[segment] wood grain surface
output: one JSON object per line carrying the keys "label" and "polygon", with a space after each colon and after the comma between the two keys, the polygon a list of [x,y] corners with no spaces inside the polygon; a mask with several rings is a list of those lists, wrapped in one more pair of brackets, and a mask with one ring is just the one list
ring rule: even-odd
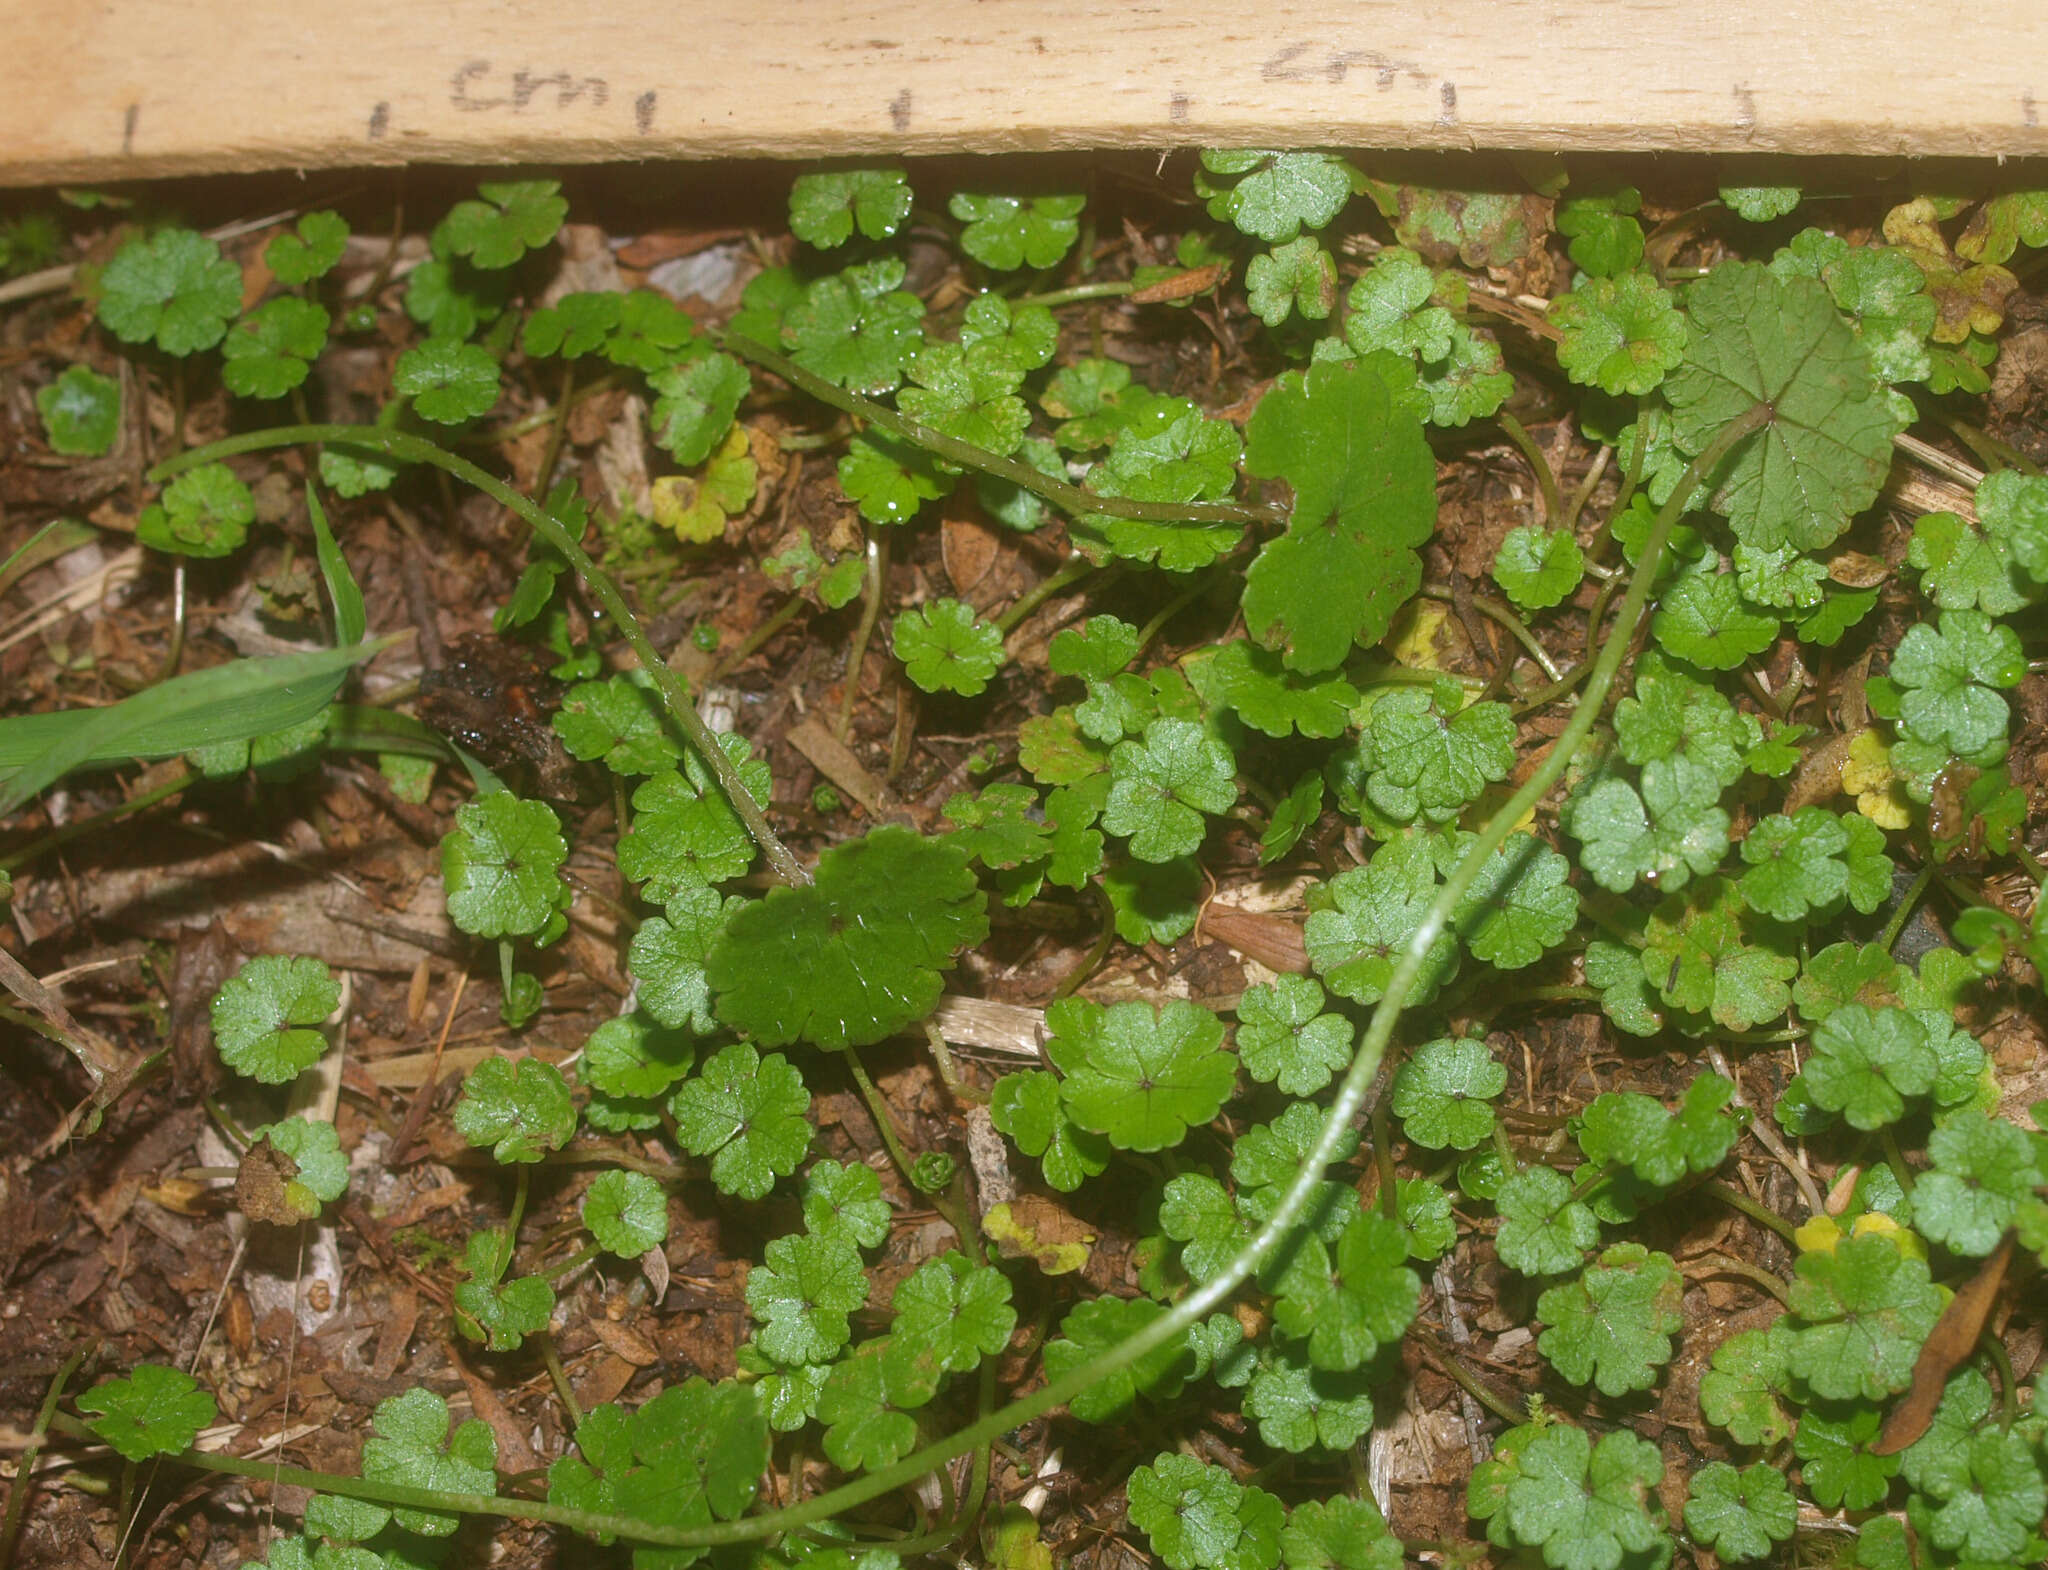
{"label": "wood grain surface", "polygon": [[17,185],[254,170],[420,162],[543,163],[1208,145],[1653,150],[2012,157],[2048,152],[2048,3],[1977,5],[1906,0],[1204,0],[1119,4],[1112,0],[720,0],[0,0],[0,183]]}

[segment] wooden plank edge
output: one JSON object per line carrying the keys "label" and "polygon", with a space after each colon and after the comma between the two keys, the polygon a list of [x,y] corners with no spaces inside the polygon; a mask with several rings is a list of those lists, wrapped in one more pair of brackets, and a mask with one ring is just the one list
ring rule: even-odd
{"label": "wooden plank edge", "polygon": [[319,8],[288,0],[100,0],[96,5],[0,0],[0,185],[421,163],[510,164],[893,156],[1236,145],[1415,149],[2018,157],[2048,154],[2038,97],[2048,99],[2048,6],[1932,14],[1921,0],[1459,0],[1130,0],[1051,0],[975,5],[939,0],[757,0],[740,20],[723,0],[448,0],[432,8],[391,0]]}

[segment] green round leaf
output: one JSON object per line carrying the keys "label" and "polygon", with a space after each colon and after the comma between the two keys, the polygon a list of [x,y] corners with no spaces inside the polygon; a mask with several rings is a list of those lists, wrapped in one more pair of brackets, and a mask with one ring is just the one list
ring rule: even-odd
{"label": "green round leaf", "polygon": [[119,383],[83,364],[73,364],[36,393],[36,404],[51,450],[62,455],[96,457],[111,451],[119,432],[122,403]]}
{"label": "green round leaf", "polygon": [[575,1108],[560,1070],[540,1059],[491,1057],[476,1066],[466,1078],[452,1117],[457,1129],[472,1146],[491,1146],[495,1160],[504,1163],[533,1163],[567,1143],[575,1129]]}
{"label": "green round leaf", "polygon": [[1505,536],[1492,566],[1492,575],[1515,604],[1525,610],[1545,609],[1563,602],[1576,590],[1584,575],[1584,555],[1576,539],[1566,530],[1517,526]]}
{"label": "green round leaf", "polygon": [[325,346],[330,320],[325,309],[313,302],[280,295],[242,319],[227,336],[222,349],[224,358],[223,381],[234,394],[268,399],[281,397],[305,381],[313,363]]}
{"label": "green round leaf", "polygon": [[463,931],[485,938],[540,935],[567,908],[571,892],[558,871],[569,850],[553,811],[545,802],[525,801],[500,790],[459,808],[455,829],[442,840],[441,857],[450,919]]}
{"label": "green round leaf", "polygon": [[643,1173],[611,1170],[595,1178],[582,1201],[582,1218],[598,1246],[610,1253],[633,1259],[661,1245],[668,1235],[667,1200],[658,1181]]}
{"label": "green round leaf", "polygon": [[276,235],[265,248],[264,261],[278,281],[289,286],[309,284],[329,271],[341,260],[349,233],[347,222],[333,211],[323,210],[306,214],[297,221],[294,230]]}
{"label": "green round leaf", "polygon": [[197,467],[169,482],[159,503],[146,508],[137,521],[137,539],[143,544],[175,554],[215,559],[232,553],[246,541],[249,526],[255,519],[255,500],[249,488],[223,463],[214,462]]}
{"label": "green round leaf", "polygon": [[1022,197],[956,192],[949,200],[949,213],[966,225],[961,236],[961,246],[975,261],[1002,272],[1024,267],[1049,268],[1057,264],[1075,242],[1079,231],[1078,216],[1086,200],[1081,194]]}
{"label": "green round leaf", "polygon": [[1763,549],[1789,543],[1803,550],[1827,547],[1874,498],[1891,466],[1891,440],[1903,423],[1871,371],[1867,356],[1822,283],[1807,279],[1779,280],[1761,263],[1723,262],[1691,289],[1686,300],[1690,331],[1684,359],[1664,383],[1676,442],[1683,452],[1697,455],[1726,426],[1761,401],[1773,409],[1772,422],[1740,443],[1711,478],[1714,508],[1728,518],[1738,540]]}
{"label": "green round leaf", "polygon": [[1562,332],[1557,361],[1574,383],[1593,386],[1613,396],[1640,396],[1653,390],[1685,355],[1686,322],[1669,293],[1648,272],[1631,272],[1622,276],[1589,278],[1580,288],[1551,302],[1548,321]]}
{"label": "green round leaf", "polygon": [[81,1410],[99,1414],[87,1424],[94,1434],[132,1463],[190,1448],[200,1431],[212,1423],[217,1413],[216,1402],[190,1374],[155,1364],[140,1364],[127,1376],[101,1382],[77,1400]]}
{"label": "green round leaf", "polygon": [[223,257],[216,242],[190,230],[170,227],[149,238],[131,240],[111,260],[102,274],[98,318],[124,343],[154,342],[162,352],[181,357],[218,344],[241,305],[242,282],[239,268]]}
{"label": "green round leaf", "polygon": [[459,424],[488,413],[499,397],[499,369],[497,361],[484,348],[437,335],[401,353],[392,373],[394,390],[411,398],[416,412],[423,418],[442,424]]}
{"label": "green round leaf", "polygon": [[433,237],[436,256],[463,256],[479,269],[496,270],[511,267],[528,252],[552,241],[567,214],[568,202],[559,195],[559,182],[548,180],[480,183],[478,199],[458,203],[437,228]]}
{"label": "green round leaf", "polygon": [[970,697],[980,694],[1004,661],[1003,636],[994,626],[981,621],[969,607],[957,600],[941,599],[899,615],[892,628],[892,647],[911,681],[923,692],[947,691]]}
{"label": "green round leaf", "polygon": [[790,229],[800,240],[826,250],[846,243],[857,227],[864,238],[877,241],[891,238],[910,214],[913,194],[904,170],[893,168],[874,168],[799,175],[792,185],[789,198]]}
{"label": "green round leaf", "polygon": [[1190,1129],[1213,1119],[1235,1086],[1235,1062],[1222,1048],[1223,1026],[1213,1013],[1189,1002],[1170,1002],[1157,1012],[1149,1003],[1124,1003],[1105,1008],[1069,998],[1048,1009],[1046,1054],[1063,1076],[1062,1103],[1078,1126],[1106,1137],[1120,1149],[1155,1151],[1177,1144]]}
{"label": "green round leaf", "polygon": [[341,985],[319,960],[308,957],[267,955],[249,959],[212,999],[211,1014],[216,1046],[225,1064],[236,1072],[265,1084],[287,1084],[325,1052],[330,1042],[317,1027],[340,1005]]}
{"label": "green round leaf", "polygon": [[708,955],[707,970],[718,1016],[767,1046],[805,1040],[830,1050],[880,1041],[929,1014],[938,1002],[942,972],[951,968],[957,951],[987,937],[986,901],[962,851],[942,841],[926,840],[901,827],[885,826],[825,852],[811,886],[778,888],[735,913]]}

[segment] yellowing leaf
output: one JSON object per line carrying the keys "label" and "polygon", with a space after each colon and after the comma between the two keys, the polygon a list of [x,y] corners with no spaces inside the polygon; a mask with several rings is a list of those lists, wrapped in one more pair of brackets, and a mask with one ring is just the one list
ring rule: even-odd
{"label": "yellowing leaf", "polygon": [[1087,1265],[1095,1235],[1062,1208],[1042,1198],[1026,1196],[1018,1200],[993,1206],[983,1216],[983,1230],[1005,1258],[1031,1258],[1044,1275],[1059,1275],[1077,1272]]}
{"label": "yellowing leaf", "polygon": [[1889,747],[1878,730],[1868,728],[1853,737],[1841,773],[1842,791],[1855,796],[1859,813],[1885,829],[1906,829],[1912,821],[1912,807],[1890,765]]}
{"label": "yellowing leaf", "polygon": [[1890,1240],[1903,1256],[1925,1261],[1929,1255],[1926,1242],[1891,1216],[1882,1212],[1872,1211],[1858,1216],[1846,1230],[1834,1217],[1826,1214],[1815,1215],[1796,1229],[1793,1239],[1802,1254],[1814,1253],[1833,1254],[1844,1238],[1882,1236]]}
{"label": "yellowing leaf", "polygon": [[666,476],[652,483],[654,520],[688,543],[709,544],[722,538],[729,518],[743,512],[754,500],[759,471],[753,456],[747,428],[736,425],[702,470],[701,476],[683,475]]}
{"label": "yellowing leaf", "polygon": [[1408,602],[1397,615],[1383,644],[1398,664],[1421,669],[1436,670],[1445,669],[1438,636],[1447,619],[1449,607],[1440,602],[1418,598]]}
{"label": "yellowing leaf", "polygon": [[1844,1234],[1841,1226],[1831,1215],[1818,1214],[1811,1217],[1794,1231],[1793,1240],[1801,1253],[1820,1252],[1832,1254]]}
{"label": "yellowing leaf", "polygon": [[2006,302],[2018,285],[2014,275],[2002,266],[1982,264],[1964,266],[1950,249],[1939,227],[1939,214],[1932,198],[1923,196],[1891,209],[1883,223],[1884,238],[1904,250],[1927,278],[1927,293],[1937,306],[1937,317],[1929,336],[1937,343],[1961,344],[1973,333],[1994,334],[2003,323]]}
{"label": "yellowing leaf", "polygon": [[1915,1233],[1903,1226],[1893,1217],[1882,1212],[1871,1211],[1857,1217],[1850,1229],[1850,1237],[1885,1236],[1906,1256],[1923,1260],[1928,1257],[1927,1244]]}

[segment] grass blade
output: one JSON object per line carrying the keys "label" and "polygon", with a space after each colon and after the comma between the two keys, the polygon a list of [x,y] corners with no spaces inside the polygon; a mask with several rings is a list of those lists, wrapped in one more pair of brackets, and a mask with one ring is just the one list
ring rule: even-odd
{"label": "grass blade", "polygon": [[348,670],[387,646],[388,638],[329,650],[234,662],[172,679],[105,708],[20,716],[0,720],[0,817],[9,813],[72,770],[136,758],[169,756],[224,742],[250,739],[303,722],[319,713],[340,689]]}

